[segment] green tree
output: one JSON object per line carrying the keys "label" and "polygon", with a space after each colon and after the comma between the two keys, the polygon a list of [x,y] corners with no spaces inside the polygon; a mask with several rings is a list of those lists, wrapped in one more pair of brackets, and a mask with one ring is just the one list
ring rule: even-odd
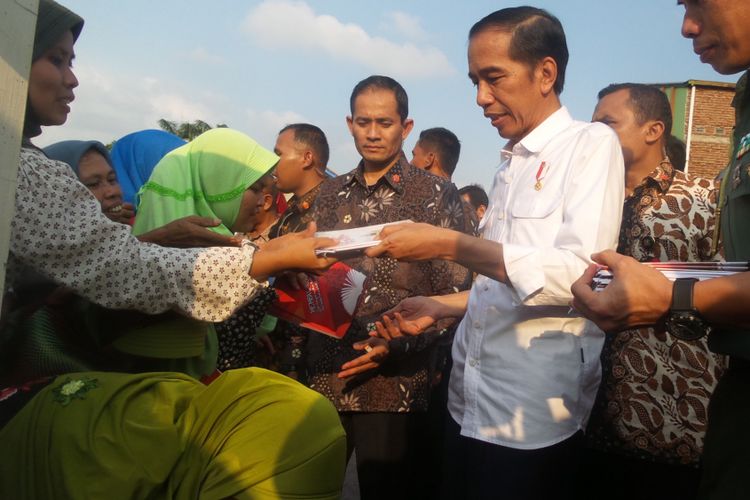
{"label": "green tree", "polygon": [[[200,120],[196,120],[192,122],[182,122],[180,123],[164,119],[159,119],[157,123],[162,130],[178,136],[188,141],[190,141],[199,135],[213,128],[207,122]],[[218,124],[215,128],[226,128],[227,124]]]}

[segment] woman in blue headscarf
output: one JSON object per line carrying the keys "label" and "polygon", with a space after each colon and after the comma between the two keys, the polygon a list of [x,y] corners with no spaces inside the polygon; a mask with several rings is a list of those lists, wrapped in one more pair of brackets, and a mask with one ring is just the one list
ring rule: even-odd
{"label": "woman in blue headscarf", "polygon": [[67,140],[53,144],[43,149],[46,155],[51,159],[61,161],[69,165],[83,185],[87,187],[101,204],[102,212],[113,221],[127,224],[131,222],[134,213],[132,204],[123,202],[123,195],[118,178],[112,166],[112,161],[106,147],[101,142],[93,141]]}
{"label": "woman in blue headscarf", "polygon": [[155,166],[166,154],[187,143],[182,139],[166,131],[151,129],[130,133],[116,141],[110,153],[114,170],[120,183],[124,201],[132,205],[137,206],[136,196],[141,187],[148,181]]}

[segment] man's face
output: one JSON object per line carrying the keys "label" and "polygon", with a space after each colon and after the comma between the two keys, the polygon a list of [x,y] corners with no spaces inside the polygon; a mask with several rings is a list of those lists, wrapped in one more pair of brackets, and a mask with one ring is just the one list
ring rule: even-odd
{"label": "man's face", "polygon": [[412,156],[411,165],[414,167],[430,171],[429,170],[433,162],[432,159],[433,158],[431,153],[423,148],[420,142],[417,142],[415,146],[412,151]]}
{"label": "man's face", "polygon": [[290,129],[279,134],[274,149],[274,151],[280,158],[275,170],[276,185],[279,190],[285,193],[291,193],[296,191],[301,184],[302,176],[304,175],[305,157],[306,150],[299,143],[295,141],[295,131]]}
{"label": "man's face", "polygon": [[746,70],[750,67],[750,3],[746,0],[682,0],[677,2],[685,6],[685,12],[682,27],[682,36],[692,39],[694,50],[702,62],[710,64],[716,71],[722,74],[731,74]]}
{"label": "man's face", "polygon": [[407,137],[413,126],[412,120],[408,119],[402,122],[397,109],[397,102],[394,92],[387,89],[371,88],[366,90],[357,96],[354,103],[353,116],[347,118],[347,124],[354,139],[356,149],[364,160],[366,168],[382,169],[388,166],[396,160],[401,153],[403,142]]}
{"label": "man's face", "polygon": [[628,102],[630,95],[630,90],[624,89],[610,93],[598,101],[591,120],[601,122],[611,127],[616,133],[620,142],[626,169],[632,165],[635,159],[640,157],[646,146],[645,139],[646,129],[645,125],[639,125],[635,116]]}
{"label": "man's face", "polygon": [[509,52],[511,34],[503,31],[487,30],[474,35],[470,41],[468,51],[469,76],[477,89],[476,101],[502,137],[515,141],[519,141],[540,124],[547,117],[539,110],[543,100],[539,71],[533,71],[524,63],[511,59]]}

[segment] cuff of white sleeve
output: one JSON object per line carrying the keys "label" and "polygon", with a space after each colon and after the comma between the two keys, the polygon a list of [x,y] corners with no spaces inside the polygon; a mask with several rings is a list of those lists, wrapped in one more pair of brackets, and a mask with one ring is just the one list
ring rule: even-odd
{"label": "cuff of white sleeve", "polygon": [[541,254],[540,250],[532,247],[508,244],[503,244],[503,257],[506,273],[509,281],[521,302],[525,302],[544,288],[545,282],[545,278],[542,266]]}

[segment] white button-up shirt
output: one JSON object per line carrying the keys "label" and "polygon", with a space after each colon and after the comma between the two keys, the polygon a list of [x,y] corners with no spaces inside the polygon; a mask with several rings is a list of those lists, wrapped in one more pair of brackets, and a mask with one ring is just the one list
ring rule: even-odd
{"label": "white button-up shirt", "polygon": [[490,204],[479,228],[484,238],[503,243],[503,259],[511,286],[480,275],[472,287],[465,317],[458,327],[452,351],[454,363],[450,381],[449,410],[464,436],[519,449],[535,449],[559,443],[586,425],[600,379],[599,357],[604,335],[592,322],[569,312],[570,287],[589,264],[591,252],[616,248],[624,196],[624,167],[620,145],[614,132],[603,124],[574,121],[563,106],[504,154],[490,193]]}

